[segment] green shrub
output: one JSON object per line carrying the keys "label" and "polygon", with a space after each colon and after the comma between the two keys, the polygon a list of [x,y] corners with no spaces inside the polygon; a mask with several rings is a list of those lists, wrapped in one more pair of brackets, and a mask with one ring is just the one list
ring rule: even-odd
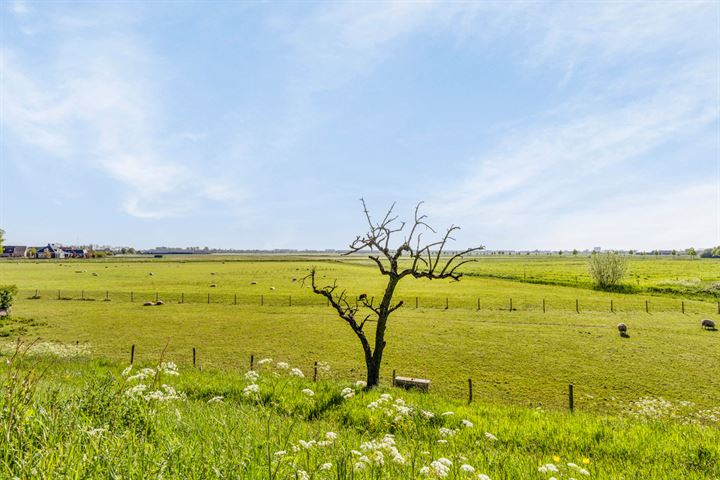
{"label": "green shrub", "polygon": [[6,285],[4,286],[0,286],[0,309],[9,309],[13,305],[14,298],[18,291],[17,287],[14,285]]}

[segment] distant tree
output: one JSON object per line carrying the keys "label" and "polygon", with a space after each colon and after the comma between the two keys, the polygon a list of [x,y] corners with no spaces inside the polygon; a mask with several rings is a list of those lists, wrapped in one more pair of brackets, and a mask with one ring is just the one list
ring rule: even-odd
{"label": "distant tree", "polygon": [[654,250],[652,251],[653,255],[658,256],[660,254],[659,250],[655,249],[657,250]]}
{"label": "distant tree", "polygon": [[631,250],[633,249],[629,250],[629,254],[631,255],[635,255],[636,251],[635,253],[635,250]]}
{"label": "distant tree", "polygon": [[131,247],[129,248],[128,249],[128,253],[131,254],[136,254],[136,249],[132,247]]}
{"label": "distant tree", "polygon": [[579,252],[578,251],[577,249],[573,249],[572,254],[575,256],[577,256]]}
{"label": "distant tree", "polygon": [[675,256],[677,255],[677,252],[674,248],[671,253],[674,257]]}
{"label": "distant tree", "polygon": [[2,229],[0,229],[0,253],[2,253],[3,246],[4,242],[4,237],[5,231]]}
{"label": "distant tree", "polygon": [[[426,216],[419,213],[421,202],[416,206],[413,220],[408,231],[405,222],[398,222],[393,213],[394,203],[380,222],[373,221],[363,199],[361,200],[369,231],[363,235],[355,238],[346,254],[369,251],[369,258],[375,263],[381,275],[388,279],[379,303],[374,303],[373,297],[364,293],[352,299],[345,290],[339,290],[336,282],[327,286],[318,286],[316,267],[312,268],[305,280],[309,279],[314,293],[323,296],[353,331],[359,340],[364,353],[367,373],[367,387],[373,387],[379,384],[381,363],[386,342],[385,338],[387,323],[391,314],[403,305],[403,301],[393,304],[393,298],[398,283],[405,277],[420,279],[444,279],[459,280],[463,274],[457,271],[462,265],[473,260],[465,260],[463,256],[484,247],[471,248],[451,255],[442,256],[449,241],[453,240],[452,234],[460,228],[452,225],[440,239],[422,244],[421,239],[424,232],[436,233],[426,222]],[[369,339],[363,328],[369,320],[375,324],[374,336]],[[402,235],[403,231],[407,234],[397,247],[392,247],[396,235]]]}
{"label": "distant tree", "polygon": [[563,255],[563,250],[559,250],[558,253],[559,255]]}
{"label": "distant tree", "polygon": [[712,251],[712,256],[716,258],[719,257],[720,257],[720,246],[716,246]]}
{"label": "distant tree", "polygon": [[695,248],[693,247],[691,247],[686,250],[686,254],[690,256],[697,256],[697,252]]}
{"label": "distant tree", "polygon": [[597,287],[604,290],[609,289],[619,284],[627,271],[627,259],[615,252],[609,252],[604,254],[591,255],[588,261],[589,272]]}
{"label": "distant tree", "polygon": [[35,247],[30,247],[27,252],[27,256],[31,258],[36,258],[37,256],[37,248]]}

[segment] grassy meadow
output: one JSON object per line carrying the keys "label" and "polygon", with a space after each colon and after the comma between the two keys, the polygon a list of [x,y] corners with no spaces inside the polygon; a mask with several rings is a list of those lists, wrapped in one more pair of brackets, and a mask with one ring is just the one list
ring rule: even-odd
{"label": "grassy meadow", "polygon": [[[388,382],[394,369],[400,375],[430,378],[433,391],[459,399],[467,397],[467,378],[473,378],[475,399],[490,404],[566,409],[568,383],[575,384],[576,408],[583,411],[616,412],[642,397],[662,397],[675,402],[690,401],[705,409],[717,405],[720,377],[711,373],[720,369],[720,335],[700,329],[701,318],[718,319],[716,299],[687,298],[666,292],[606,293],[579,286],[534,282],[540,274],[568,278],[585,268],[581,257],[485,257],[467,267],[468,275],[459,282],[430,282],[406,278],[396,294],[406,302],[390,321],[383,373]],[[353,295],[380,296],[384,281],[369,261],[358,257],[247,257],[184,257],[157,259],[113,259],[102,261],[0,261],[0,283],[14,283],[21,289],[14,311],[15,317],[0,328],[0,334],[83,346],[95,357],[127,362],[133,343],[138,361],[153,361],[162,351],[182,366],[191,365],[193,347],[201,368],[240,372],[248,368],[250,355],[275,357],[309,369],[316,360],[332,364],[332,380],[363,379],[364,365],[355,335],[301,280],[311,266],[317,265],[322,282],[336,280]],[[720,264],[717,260],[637,258],[630,262],[630,273],[655,284],[697,278],[706,283],[718,277]],[[620,338],[615,327],[621,321],[629,326],[630,338]],[[145,308],[141,302],[158,298],[167,304]],[[489,277],[487,272],[496,272],[509,278]]]}

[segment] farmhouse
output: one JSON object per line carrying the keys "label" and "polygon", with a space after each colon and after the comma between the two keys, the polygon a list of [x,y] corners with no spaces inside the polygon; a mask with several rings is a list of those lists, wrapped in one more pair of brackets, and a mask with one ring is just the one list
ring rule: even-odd
{"label": "farmhouse", "polygon": [[62,248],[66,258],[89,258],[89,253],[87,249],[77,248]]}
{"label": "farmhouse", "polygon": [[27,256],[28,248],[27,246],[3,246],[1,257],[8,257],[19,258]]}
{"label": "farmhouse", "polygon": [[37,258],[65,258],[65,252],[61,247],[56,244],[48,244],[47,246],[41,247],[36,247],[37,254]]}

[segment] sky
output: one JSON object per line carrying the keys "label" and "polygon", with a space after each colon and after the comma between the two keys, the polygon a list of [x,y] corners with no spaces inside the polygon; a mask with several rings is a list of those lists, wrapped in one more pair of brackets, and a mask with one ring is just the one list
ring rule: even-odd
{"label": "sky", "polygon": [[1,0],[0,13],[0,227],[6,231],[6,244],[94,244],[124,246],[203,246],[227,248],[343,248],[366,228],[359,198],[364,198],[376,218],[395,202],[398,216],[411,219],[417,202],[437,229],[459,224],[455,247],[484,246],[490,249],[663,249],[720,245],[720,3],[713,1],[314,2],[128,1],[81,2]]}

